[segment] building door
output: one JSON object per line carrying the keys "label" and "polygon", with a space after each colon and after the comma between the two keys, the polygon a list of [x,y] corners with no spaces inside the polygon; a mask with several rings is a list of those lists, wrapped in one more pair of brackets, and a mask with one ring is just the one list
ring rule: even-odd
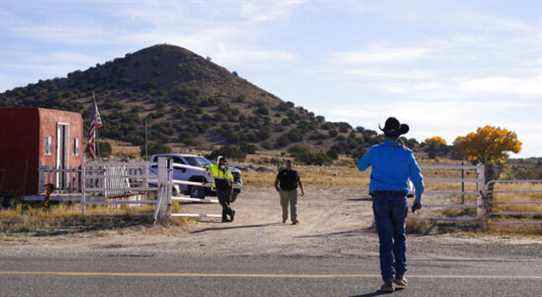
{"label": "building door", "polygon": [[58,123],[57,126],[56,159],[57,178],[56,179],[56,188],[59,190],[63,190],[68,188],[68,175],[65,170],[69,169],[68,157],[69,145],[69,124],[62,123]]}

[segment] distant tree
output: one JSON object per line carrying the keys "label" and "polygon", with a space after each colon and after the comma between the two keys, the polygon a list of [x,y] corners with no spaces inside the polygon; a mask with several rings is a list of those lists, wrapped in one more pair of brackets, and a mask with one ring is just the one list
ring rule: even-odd
{"label": "distant tree", "polygon": [[[477,129],[477,132],[472,132],[463,137],[458,137],[454,142],[454,149],[456,153],[463,156],[474,164],[481,163],[485,165],[485,175],[487,181],[495,180],[499,178],[503,170],[509,159],[509,153],[519,153],[522,147],[522,143],[518,138],[517,134],[507,129],[488,125]],[[490,183],[488,189],[489,195],[485,196],[486,210],[491,211],[493,203],[493,196],[494,184]]]}
{"label": "distant tree", "polygon": [[421,145],[424,152],[427,153],[429,158],[433,159],[437,157],[442,157],[448,155],[450,149],[445,139],[439,136],[435,136],[425,140]]}

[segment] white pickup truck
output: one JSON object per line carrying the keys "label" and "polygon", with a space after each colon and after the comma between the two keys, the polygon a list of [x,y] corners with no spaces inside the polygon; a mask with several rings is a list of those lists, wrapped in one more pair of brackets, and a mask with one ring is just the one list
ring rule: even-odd
{"label": "white pickup truck", "polygon": [[[202,156],[187,154],[167,153],[169,154],[160,154],[152,155],[150,159],[150,170],[151,180],[154,180],[157,173],[157,162],[159,157],[166,157],[172,161],[173,173],[173,180],[178,180],[204,183],[212,185],[213,181],[208,169],[212,162]],[[198,198],[202,199],[208,196],[216,196],[216,193],[213,187],[202,187],[190,185],[178,184],[174,184],[173,189],[174,195],[184,194],[185,195],[189,195],[194,198]],[[234,178],[234,195],[233,200],[235,200],[237,196],[242,190],[243,186],[241,172],[238,168],[230,167]]]}

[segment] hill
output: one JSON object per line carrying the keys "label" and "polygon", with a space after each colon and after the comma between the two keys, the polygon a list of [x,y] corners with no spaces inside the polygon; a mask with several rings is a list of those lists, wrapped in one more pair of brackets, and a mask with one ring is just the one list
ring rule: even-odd
{"label": "hill", "polygon": [[291,102],[286,102],[213,62],[186,49],[170,45],[162,44],[146,48],[83,71],[79,70],[69,73],[67,77],[44,80],[0,94],[0,106],[38,106],[82,112],[88,124],[91,108],[90,100],[94,91],[105,125],[99,136],[140,146],[144,141],[144,126],[146,120],[151,142],[177,144],[202,148],[211,148],[217,145],[248,145],[260,149],[285,149],[290,145],[302,143],[324,150],[330,149],[338,153],[348,153],[373,144],[378,141],[377,132],[360,128],[353,129],[349,124],[329,122],[302,107],[297,107]]}

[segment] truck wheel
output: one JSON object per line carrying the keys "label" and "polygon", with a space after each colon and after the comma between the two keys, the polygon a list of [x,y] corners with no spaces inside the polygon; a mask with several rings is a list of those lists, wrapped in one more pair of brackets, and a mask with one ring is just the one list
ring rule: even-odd
{"label": "truck wheel", "polygon": [[[190,197],[195,198],[204,199],[206,196],[207,192],[207,188],[205,187],[193,186],[189,186],[189,190]],[[194,177],[190,177],[189,181],[194,182],[198,182],[202,183],[206,181],[204,177],[198,176]]]}

